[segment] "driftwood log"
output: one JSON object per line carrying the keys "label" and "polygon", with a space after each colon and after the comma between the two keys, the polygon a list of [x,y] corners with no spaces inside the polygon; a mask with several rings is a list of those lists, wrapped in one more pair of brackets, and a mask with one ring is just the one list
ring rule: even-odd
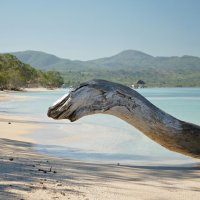
{"label": "driftwood log", "polygon": [[119,84],[103,80],[92,80],[82,84],[71,92],[60,99],[52,106],[48,109],[48,116],[54,119],[68,119],[71,121],[75,121],[84,116],[99,113],[110,114],[118,117],[132,125],[142,132],[147,136],[167,149],[189,156],[200,159],[200,126],[177,119],[158,108],[137,92],[126,86]]}

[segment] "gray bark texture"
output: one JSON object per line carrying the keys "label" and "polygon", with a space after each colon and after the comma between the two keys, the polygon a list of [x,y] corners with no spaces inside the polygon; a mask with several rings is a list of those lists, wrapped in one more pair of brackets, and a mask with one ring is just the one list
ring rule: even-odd
{"label": "gray bark texture", "polygon": [[120,118],[135,127],[147,136],[167,149],[189,156],[196,158],[200,158],[200,126],[177,119],[158,108],[137,92],[129,87],[119,84],[103,80],[92,80],[82,84],[71,92],[60,99],[51,106],[48,111],[48,116],[54,119],[68,119],[71,121],[75,121],[84,116],[99,113],[109,114]]}

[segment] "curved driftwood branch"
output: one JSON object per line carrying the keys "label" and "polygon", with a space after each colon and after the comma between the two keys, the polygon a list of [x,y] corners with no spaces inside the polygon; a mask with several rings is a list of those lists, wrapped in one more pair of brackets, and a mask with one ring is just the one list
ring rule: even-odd
{"label": "curved driftwood branch", "polygon": [[123,85],[103,80],[93,80],[82,84],[74,90],[57,101],[48,111],[48,116],[54,119],[68,119],[71,121],[75,121],[84,116],[99,113],[110,114],[118,117],[132,125],[138,129],[151,139],[170,150],[177,152],[196,158],[200,158],[200,126],[179,120],[159,109],[137,92]]}

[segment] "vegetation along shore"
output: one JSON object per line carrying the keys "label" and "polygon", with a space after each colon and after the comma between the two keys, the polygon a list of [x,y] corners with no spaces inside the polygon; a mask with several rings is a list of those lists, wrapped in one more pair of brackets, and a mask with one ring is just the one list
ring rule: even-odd
{"label": "vegetation along shore", "polygon": [[9,54],[1,54],[0,57],[0,90],[20,90],[23,88],[42,87],[46,87],[50,88],[59,87],[63,84],[63,79],[60,74],[59,72],[51,70],[52,71],[44,71],[37,69],[34,68],[28,64],[26,64],[22,62],[13,55]]}
{"label": "vegetation along shore", "polygon": [[126,50],[116,55],[109,57],[86,61],[73,60],[60,58],[56,56],[42,52],[36,51],[28,51],[16,52],[9,54],[0,54],[0,89],[3,90],[7,89],[10,90],[19,90],[25,87],[29,88],[38,87],[43,87],[50,88],[75,86],[90,79],[104,79],[130,86],[135,85],[140,80],[145,81],[145,87],[200,87],[200,58],[192,56],[184,56],[180,57],[176,56],[170,57],[155,57],[139,51],[131,50]]}

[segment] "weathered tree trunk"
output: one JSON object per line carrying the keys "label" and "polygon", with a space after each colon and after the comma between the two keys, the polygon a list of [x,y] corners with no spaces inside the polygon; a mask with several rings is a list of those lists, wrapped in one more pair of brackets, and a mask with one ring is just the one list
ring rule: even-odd
{"label": "weathered tree trunk", "polygon": [[156,142],[170,150],[177,152],[196,158],[200,158],[200,126],[182,121],[177,119],[158,108],[148,101],[148,100],[138,93],[130,88],[123,85],[101,80],[92,80],[81,85],[73,91],[56,102],[53,106],[49,108],[48,116],[57,119],[67,119],[74,121],[84,116],[99,113],[110,114],[118,117],[132,125]]}

